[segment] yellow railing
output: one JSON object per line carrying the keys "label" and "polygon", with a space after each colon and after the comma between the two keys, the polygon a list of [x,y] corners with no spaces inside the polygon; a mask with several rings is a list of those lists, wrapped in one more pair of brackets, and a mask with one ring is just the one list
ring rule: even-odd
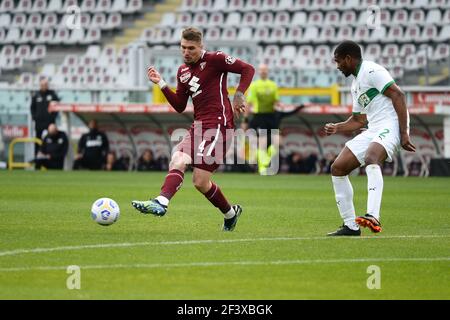
{"label": "yellow railing", "polygon": [[42,140],[37,138],[17,138],[12,140],[9,146],[8,164],[9,170],[13,170],[15,168],[27,168],[32,167],[32,164],[27,162],[14,162],[14,148],[15,144],[20,143],[35,143],[39,145],[42,145]]}
{"label": "yellow railing", "polygon": [[[329,87],[319,88],[280,88],[279,91],[280,96],[329,96],[331,105],[340,105],[340,99],[339,86],[336,84]],[[153,88],[153,103],[157,104],[168,103],[158,86],[155,85]],[[236,89],[235,88],[231,88],[228,90],[230,95],[233,95]]]}

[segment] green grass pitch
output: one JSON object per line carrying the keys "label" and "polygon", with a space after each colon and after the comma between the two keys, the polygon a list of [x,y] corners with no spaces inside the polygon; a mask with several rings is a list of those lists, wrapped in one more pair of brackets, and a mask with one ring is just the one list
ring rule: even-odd
{"label": "green grass pitch", "polygon": [[[365,228],[362,238],[326,238],[326,233],[335,230],[341,223],[336,206],[329,176],[280,175],[267,177],[255,175],[218,174],[213,177],[231,202],[242,204],[244,211],[234,232],[221,232],[222,216],[191,184],[192,174],[187,174],[183,187],[173,200],[168,214],[161,218],[139,214],[129,205],[132,199],[144,199],[158,194],[165,173],[47,172],[2,171],[0,177],[0,299],[234,299],[450,299],[450,178],[385,178],[382,212],[383,233],[375,235]],[[121,209],[120,221],[109,227],[99,226],[90,219],[90,206],[99,197],[109,197],[117,201]],[[366,204],[366,176],[351,178],[355,192],[355,208],[363,215]],[[71,274],[66,272],[69,265],[80,266],[80,290],[68,290],[66,283]],[[379,272],[371,273],[369,266],[376,266]],[[379,289],[368,286],[379,283]]]}

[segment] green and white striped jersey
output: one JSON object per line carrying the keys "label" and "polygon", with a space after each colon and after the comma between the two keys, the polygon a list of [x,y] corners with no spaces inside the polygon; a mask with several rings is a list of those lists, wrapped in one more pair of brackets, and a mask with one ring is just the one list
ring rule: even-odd
{"label": "green and white striped jersey", "polygon": [[367,115],[368,125],[369,129],[375,129],[387,122],[398,122],[398,118],[391,99],[383,95],[384,91],[395,82],[389,72],[383,67],[371,61],[363,60],[361,64],[358,67],[357,74],[352,83],[351,91],[353,102],[353,113]]}

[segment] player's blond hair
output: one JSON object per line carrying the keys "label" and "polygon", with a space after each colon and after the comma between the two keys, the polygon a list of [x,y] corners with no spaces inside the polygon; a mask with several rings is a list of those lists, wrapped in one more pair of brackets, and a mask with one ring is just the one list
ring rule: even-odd
{"label": "player's blond hair", "polygon": [[198,29],[194,27],[189,27],[185,29],[184,29],[182,33],[182,39],[184,39],[188,41],[192,41],[200,43],[202,43],[203,39],[203,35],[201,31]]}

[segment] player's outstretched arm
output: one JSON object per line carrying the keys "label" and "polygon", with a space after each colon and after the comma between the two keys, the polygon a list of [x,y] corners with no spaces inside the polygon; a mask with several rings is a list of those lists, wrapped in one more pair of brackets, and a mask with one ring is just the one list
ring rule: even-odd
{"label": "player's outstretched arm", "polygon": [[401,145],[403,149],[411,152],[415,152],[416,148],[412,143],[410,139],[408,127],[408,113],[406,103],[406,99],[405,95],[401,89],[394,83],[389,88],[385,90],[384,95],[388,97],[392,100],[393,105],[398,117],[400,132],[401,141]]}
{"label": "player's outstretched arm", "polygon": [[180,85],[178,85],[176,94],[171,90],[168,86],[159,73],[153,66],[149,66],[147,74],[149,79],[153,83],[158,85],[171,106],[178,112],[181,113],[185,110],[189,96],[180,88]]}
{"label": "player's outstretched arm", "polygon": [[366,125],[367,120],[366,115],[362,114],[352,114],[346,121],[338,123],[327,123],[324,127],[324,131],[326,135],[330,135],[335,134],[341,132],[352,132],[357,130],[360,129]]}

